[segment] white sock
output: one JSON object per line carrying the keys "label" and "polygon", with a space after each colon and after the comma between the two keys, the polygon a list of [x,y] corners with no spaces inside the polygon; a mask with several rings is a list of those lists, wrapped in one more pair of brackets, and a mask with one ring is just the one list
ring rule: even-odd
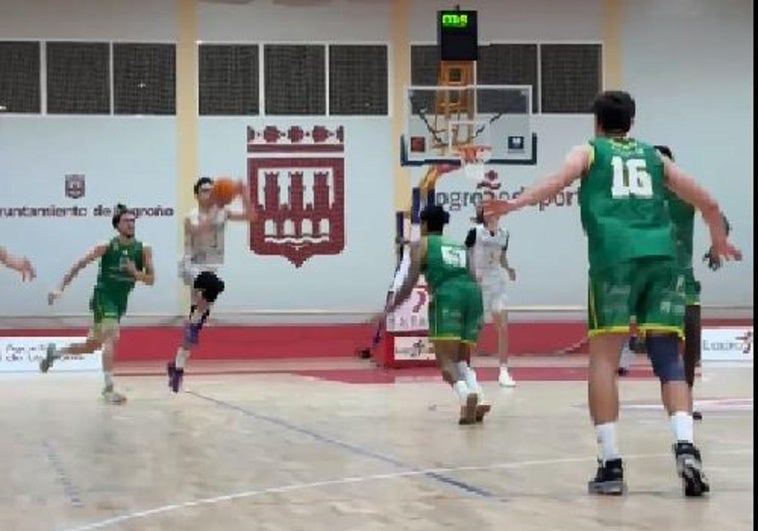
{"label": "white sock", "polygon": [[670,418],[671,426],[674,436],[676,442],[683,442],[694,443],[694,424],[692,415],[689,412],[677,411]]}
{"label": "white sock", "polygon": [[477,375],[473,368],[467,366],[465,374],[465,380],[468,387],[473,391],[480,395],[480,402],[483,397],[483,392],[481,387],[477,379]]}
{"label": "white sock", "polygon": [[458,380],[453,387],[455,391],[458,395],[462,403],[466,403],[465,402],[469,393],[471,392],[468,386],[464,380]]}
{"label": "white sock", "polygon": [[476,378],[476,374],[468,365],[465,361],[461,361],[455,363],[459,376],[459,378],[465,381],[467,386],[471,391],[475,392],[479,392],[479,386]]}
{"label": "white sock", "polygon": [[113,382],[113,376],[112,372],[104,372],[104,381],[105,387],[111,387],[114,385]]}
{"label": "white sock", "polygon": [[615,459],[620,458],[620,453],[617,446],[616,439],[616,422],[610,422],[608,423],[600,424],[595,426],[598,444],[600,448],[601,457],[604,462]]}
{"label": "white sock", "polygon": [[190,352],[182,347],[177,350],[175,361],[175,367],[183,370],[190,355]]}

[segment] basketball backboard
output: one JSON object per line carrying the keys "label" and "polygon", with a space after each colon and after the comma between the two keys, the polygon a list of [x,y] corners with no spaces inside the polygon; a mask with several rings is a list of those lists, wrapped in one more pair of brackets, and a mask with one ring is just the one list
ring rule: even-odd
{"label": "basketball backboard", "polygon": [[407,166],[445,163],[460,164],[457,147],[463,145],[491,146],[491,156],[487,164],[526,165],[536,165],[536,137],[531,130],[532,88],[528,85],[471,85],[467,86],[411,86],[405,90],[405,132],[401,141],[401,163]]}

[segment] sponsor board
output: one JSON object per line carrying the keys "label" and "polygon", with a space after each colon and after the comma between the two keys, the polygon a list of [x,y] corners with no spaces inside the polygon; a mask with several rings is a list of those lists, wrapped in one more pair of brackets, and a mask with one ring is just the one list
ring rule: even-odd
{"label": "sponsor board", "polygon": [[[63,347],[73,343],[85,341],[85,337],[0,337],[0,373],[39,372],[39,363],[45,356],[48,343],[54,343],[59,347]],[[89,372],[100,371],[102,367],[101,352],[97,350],[95,353],[84,355],[72,355],[57,359],[49,372]]]}

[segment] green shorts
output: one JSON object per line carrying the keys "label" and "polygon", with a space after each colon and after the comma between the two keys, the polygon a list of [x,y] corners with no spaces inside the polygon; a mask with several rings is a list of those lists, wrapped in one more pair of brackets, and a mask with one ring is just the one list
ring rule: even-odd
{"label": "green shorts", "polygon": [[692,266],[681,270],[684,277],[685,301],[687,306],[696,305],[700,305],[700,293],[701,287],[699,282],[695,280],[694,273]]}
{"label": "green shorts", "polygon": [[590,337],[602,333],[628,333],[631,316],[636,316],[637,328],[643,333],[649,331],[674,332],[683,337],[685,301],[685,281],[681,270],[673,259],[657,257],[635,259],[600,270],[590,271],[588,287],[588,325]]}
{"label": "green shorts", "polygon": [[104,321],[115,321],[117,324],[126,312],[128,299],[128,294],[125,295],[95,288],[90,303],[90,309],[93,315],[94,324],[98,325]]}
{"label": "green shorts", "polygon": [[433,341],[438,340],[449,340],[475,344],[478,340],[479,333],[483,323],[483,313],[482,292],[477,283],[472,280],[462,279],[448,281],[435,289],[429,305],[429,339]]}

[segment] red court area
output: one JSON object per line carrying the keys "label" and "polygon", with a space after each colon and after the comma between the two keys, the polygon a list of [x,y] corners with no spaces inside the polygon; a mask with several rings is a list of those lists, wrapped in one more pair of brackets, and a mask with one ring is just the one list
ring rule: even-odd
{"label": "red court area", "polygon": [[[200,345],[194,353],[189,372],[203,374],[287,373],[329,380],[357,383],[388,383],[402,381],[437,379],[439,375],[434,367],[393,369],[379,368],[372,361],[359,359],[358,352],[370,346],[374,331],[371,326],[355,325],[284,326],[210,326],[203,332]],[[509,327],[512,374],[517,381],[561,381],[582,380],[586,378],[586,328],[583,322],[541,322],[537,323],[514,323]],[[166,361],[173,358],[181,336],[181,329],[177,327],[136,327],[123,329],[117,357],[117,373],[143,375],[163,374]],[[0,331],[0,336],[80,336],[86,333],[85,329],[62,330],[37,330],[7,329]],[[478,356],[475,361],[483,381],[497,379],[497,361],[488,356]],[[478,349],[482,353],[495,352],[496,335],[493,327],[489,324],[484,330]],[[752,319],[723,319],[705,321],[703,326],[735,326],[752,325]],[[645,378],[653,376],[648,365],[641,357],[638,365],[632,368],[628,378]]]}

